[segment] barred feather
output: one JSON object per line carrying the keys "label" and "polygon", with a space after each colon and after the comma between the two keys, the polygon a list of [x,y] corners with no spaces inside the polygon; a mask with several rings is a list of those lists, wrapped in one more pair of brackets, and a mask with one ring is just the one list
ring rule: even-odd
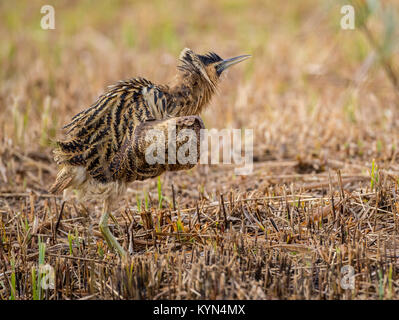
{"label": "barred feather", "polygon": [[132,147],[136,128],[141,124],[156,120],[163,120],[175,117],[181,117],[199,114],[204,106],[208,104],[216,88],[218,77],[212,64],[222,60],[214,52],[203,56],[197,55],[189,49],[184,49],[180,56],[179,73],[171,85],[155,85],[150,81],[143,78],[136,78],[118,82],[110,87],[88,108],[75,115],[69,124],[64,127],[67,131],[65,140],[57,141],[57,147],[54,151],[54,159],[61,167],[56,181],[49,191],[58,193],[67,188],[88,189],[83,185],[89,185],[116,183],[124,184],[137,179],[142,180],[161,174],[162,170],[149,170],[138,157],[137,151]]}

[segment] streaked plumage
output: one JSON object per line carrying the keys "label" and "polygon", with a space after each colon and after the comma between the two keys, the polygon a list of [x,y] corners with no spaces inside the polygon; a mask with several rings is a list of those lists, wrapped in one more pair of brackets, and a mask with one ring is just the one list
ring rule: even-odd
{"label": "streaked plumage", "polygon": [[[145,147],[139,143],[135,133],[136,129],[141,125],[151,126],[162,125],[159,121],[175,118],[198,115],[209,102],[217,87],[220,74],[229,66],[246,59],[247,55],[223,61],[216,53],[209,53],[205,55],[197,55],[192,50],[185,48],[180,55],[178,69],[178,74],[170,85],[157,85],[143,78],[136,78],[119,82],[109,87],[107,91],[97,99],[93,105],[74,116],[71,122],[64,127],[67,131],[65,140],[57,142],[57,147],[54,151],[56,161],[60,168],[56,181],[50,189],[51,193],[59,193],[68,188],[78,189],[81,199],[97,197],[108,202],[106,207],[120,195],[124,192],[127,183],[137,180],[143,180],[155,177],[164,172],[153,166],[146,166],[142,160],[143,156],[138,150]],[[195,117],[191,122],[187,118],[179,125],[195,125],[197,131],[203,125],[199,118]],[[188,168],[182,165],[181,169]],[[173,170],[179,170],[178,166]]]}

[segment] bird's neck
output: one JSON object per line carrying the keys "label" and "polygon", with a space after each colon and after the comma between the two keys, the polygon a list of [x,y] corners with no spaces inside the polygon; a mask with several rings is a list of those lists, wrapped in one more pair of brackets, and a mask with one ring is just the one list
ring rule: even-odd
{"label": "bird's neck", "polygon": [[172,83],[170,87],[170,93],[174,104],[173,111],[173,116],[178,116],[199,115],[204,108],[208,105],[215,91],[215,86],[210,84],[206,80],[186,76],[188,75],[178,75]]}

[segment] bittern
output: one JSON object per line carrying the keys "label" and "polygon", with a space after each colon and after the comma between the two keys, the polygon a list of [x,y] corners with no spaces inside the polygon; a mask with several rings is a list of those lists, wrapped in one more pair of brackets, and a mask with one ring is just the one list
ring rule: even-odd
{"label": "bittern", "polygon": [[144,141],[137,128],[165,127],[165,123],[172,119],[177,119],[177,128],[191,127],[197,132],[204,126],[198,115],[210,101],[217,87],[222,73],[229,67],[250,57],[250,55],[244,55],[224,60],[218,55],[212,52],[202,55],[195,53],[186,47],[180,54],[177,75],[169,85],[157,85],[143,78],[135,78],[118,82],[110,87],[88,108],[75,115],[69,124],[63,127],[67,130],[65,141],[57,141],[54,159],[60,167],[55,183],[50,188],[50,193],[59,194],[67,189],[76,189],[79,200],[90,199],[102,199],[103,209],[99,227],[109,246],[116,249],[121,256],[126,256],[125,251],[109,230],[108,222],[111,206],[126,189],[127,183],[137,180],[143,180],[156,177],[166,170],[177,170],[186,169],[194,165],[150,165],[144,161]]}

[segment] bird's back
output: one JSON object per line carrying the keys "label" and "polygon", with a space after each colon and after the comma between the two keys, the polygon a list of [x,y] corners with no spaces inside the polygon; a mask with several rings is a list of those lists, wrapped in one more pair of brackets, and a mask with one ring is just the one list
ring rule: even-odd
{"label": "bird's back", "polygon": [[154,117],[143,94],[143,89],[155,87],[150,81],[142,78],[136,78],[119,82],[111,87],[102,95],[97,100],[93,105],[74,116],[69,124],[63,127],[68,130],[66,140],[57,142],[57,147],[54,151],[56,161],[61,167],[57,180],[50,191],[57,193],[70,186],[76,187],[84,182],[88,177],[103,184],[122,180],[128,182],[136,179],[136,174],[131,166],[121,160],[128,160],[133,158],[131,144],[134,131],[137,125]]}

